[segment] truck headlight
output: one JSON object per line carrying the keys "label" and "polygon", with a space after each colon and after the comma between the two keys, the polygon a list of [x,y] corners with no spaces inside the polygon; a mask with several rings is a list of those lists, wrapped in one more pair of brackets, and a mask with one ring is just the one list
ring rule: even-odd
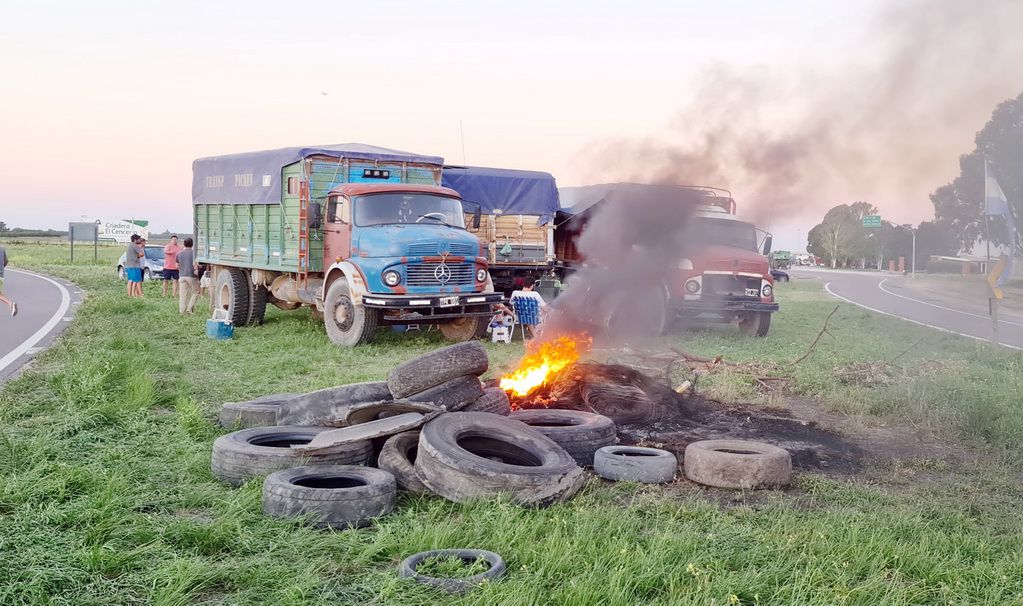
{"label": "truck headlight", "polygon": [[476,275],[476,280],[479,282],[485,282],[487,278],[487,270],[481,268],[477,270]]}
{"label": "truck headlight", "polygon": [[762,285],[761,293],[763,297],[771,297],[773,293],[773,288],[768,282]]}
{"label": "truck headlight", "polygon": [[400,274],[396,271],[392,270],[388,270],[383,273],[382,278],[385,285],[392,287],[397,286],[401,282],[401,278]]}
{"label": "truck headlight", "polygon": [[692,270],[694,267],[691,259],[687,258],[682,258],[678,264],[678,269],[685,270]]}
{"label": "truck headlight", "polygon": [[688,293],[693,294],[697,294],[701,290],[701,286],[700,281],[693,279],[689,279],[685,284],[685,288]]}

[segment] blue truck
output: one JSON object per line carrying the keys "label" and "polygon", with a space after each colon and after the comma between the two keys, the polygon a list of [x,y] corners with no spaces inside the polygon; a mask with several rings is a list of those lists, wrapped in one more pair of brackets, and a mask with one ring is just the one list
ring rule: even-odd
{"label": "blue truck", "polygon": [[479,209],[468,214],[457,191],[440,186],[444,159],[362,144],[343,144],[317,147],[297,147],[197,159],[193,163],[193,205],[197,260],[210,266],[214,307],[225,311],[236,326],[261,324],[268,303],[289,311],[305,306],[324,320],[328,336],[336,345],[353,346],[368,342],[378,325],[436,324],[445,337],[457,341],[472,339],[503,295],[494,291],[488,263],[479,239],[466,229],[466,214],[471,224],[480,225]]}

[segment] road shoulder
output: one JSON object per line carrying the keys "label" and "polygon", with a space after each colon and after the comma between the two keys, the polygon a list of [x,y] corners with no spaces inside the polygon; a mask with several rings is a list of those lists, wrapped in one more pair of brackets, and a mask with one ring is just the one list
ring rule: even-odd
{"label": "road shoulder", "polygon": [[55,315],[37,331],[11,352],[0,358],[0,385],[9,380],[17,377],[30,368],[35,358],[50,347],[70,325],[79,307],[84,299],[84,293],[80,287],[66,280],[36,272],[8,267],[7,271],[35,277],[51,282],[61,290],[62,297],[67,294],[67,307],[61,305],[58,309],[59,313]]}

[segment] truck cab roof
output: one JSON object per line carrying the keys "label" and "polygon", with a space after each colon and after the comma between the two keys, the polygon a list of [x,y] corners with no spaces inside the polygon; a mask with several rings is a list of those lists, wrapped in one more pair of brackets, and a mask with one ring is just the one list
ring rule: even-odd
{"label": "truck cab roof", "polygon": [[459,193],[452,189],[440,186],[397,183],[348,183],[331,190],[328,195],[338,195],[355,196],[379,193],[395,192],[431,194],[461,199]]}

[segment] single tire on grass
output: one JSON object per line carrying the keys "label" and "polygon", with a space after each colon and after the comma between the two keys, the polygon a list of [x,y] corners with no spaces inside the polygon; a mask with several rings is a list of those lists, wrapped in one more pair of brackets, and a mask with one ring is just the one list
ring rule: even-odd
{"label": "single tire on grass", "polygon": [[525,423],[556,442],[571,455],[580,466],[588,467],[593,465],[595,452],[602,447],[615,445],[617,441],[617,433],[614,421],[607,417],[593,413],[571,410],[549,409],[526,409],[512,412],[508,417]]}
{"label": "single tire on grass", "polygon": [[430,490],[423,483],[416,474],[414,463],[417,456],[419,436],[420,432],[416,430],[406,432],[390,437],[384,444],[378,455],[377,465],[380,469],[390,472],[394,477],[400,489],[415,494],[429,494]]}
{"label": "single tire on grass", "polygon": [[388,472],[372,468],[344,465],[296,467],[274,472],[265,479],[263,490],[263,511],[265,515],[282,518],[306,517],[313,526],[324,528],[346,528],[367,526],[374,519],[393,511],[396,495],[396,485],[394,477]]}
{"label": "single tire on grass", "polygon": [[677,460],[674,454],[660,449],[630,446],[608,446],[596,450],[593,462],[594,472],[602,478],[618,481],[628,481],[644,483],[667,483],[674,480],[678,466]]}
{"label": "single tire on grass", "polygon": [[270,394],[269,395],[243,402],[229,402],[224,404],[219,415],[219,423],[222,427],[229,428],[237,427],[242,428],[276,426],[278,413],[284,402],[299,395],[294,393]]}
{"label": "single tire on grass", "polygon": [[305,454],[290,447],[295,444],[307,444],[318,434],[328,428],[289,426],[275,426],[240,430],[220,437],[214,442],[211,460],[211,469],[214,476],[221,481],[232,486],[239,486],[247,481],[279,470],[302,465],[364,465],[373,454],[372,444],[368,440],[350,444],[343,451],[322,455]]}
{"label": "single tire on grass", "polygon": [[713,487],[739,489],[776,488],[787,486],[791,480],[792,466],[789,452],[776,446],[759,442],[739,440],[705,440],[691,443],[686,447],[683,466],[686,477],[694,482]]}
{"label": "single tire on grass", "polygon": [[473,402],[464,407],[463,410],[467,412],[484,412],[504,416],[508,416],[511,412],[511,406],[509,397],[505,391],[497,387],[491,387],[484,390],[482,395]]}
{"label": "single tire on grass", "polygon": [[445,408],[450,411],[457,410],[465,407],[485,394],[484,389],[478,377],[474,375],[468,375],[454,378],[441,384],[405,398],[412,402],[431,403],[436,406]]}
{"label": "single tire on grass", "polygon": [[487,371],[489,363],[485,349],[479,342],[472,341],[449,346],[412,359],[396,367],[390,372],[387,383],[394,398],[404,398],[422,392],[456,378],[469,375],[479,376]]}
{"label": "single tire on grass", "polygon": [[[501,556],[493,552],[475,549],[441,549],[417,553],[403,560],[399,566],[399,576],[403,578],[410,578],[416,582],[426,584],[450,593],[463,594],[477,587],[484,582],[493,582],[500,578],[506,570],[506,564]],[[485,572],[465,578],[443,578],[424,575],[417,572],[417,568],[425,561],[433,558],[456,558],[461,560],[467,565],[471,565],[480,560],[485,560],[491,567]]]}
{"label": "single tire on grass", "polygon": [[504,494],[509,496],[513,502],[528,506],[541,506],[564,500],[575,494],[585,482],[585,475],[569,454],[549,438],[520,422],[488,413],[472,412],[457,412],[440,415],[422,428],[415,466],[416,474],[430,490],[452,501],[465,502],[476,498]]}

